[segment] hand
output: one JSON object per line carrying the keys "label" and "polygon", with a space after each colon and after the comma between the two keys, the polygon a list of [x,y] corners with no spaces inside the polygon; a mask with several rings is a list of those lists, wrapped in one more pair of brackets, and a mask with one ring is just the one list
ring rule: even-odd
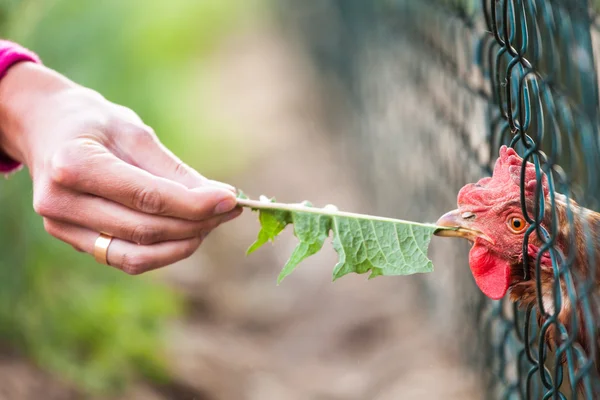
{"label": "hand", "polygon": [[42,216],[46,231],[77,249],[91,254],[100,231],[113,236],[107,255],[108,263],[130,274],[137,274],[167,265],[188,257],[197,249],[206,235],[220,224],[239,215],[241,210],[236,204],[234,187],[207,179],[182,162],[160,143],[153,131],[131,110],[108,101],[95,92],[77,85],[64,77],[42,66],[25,62],[12,67],[0,84],[0,147],[10,156],[28,166],[34,185],[33,205],[36,212]]}

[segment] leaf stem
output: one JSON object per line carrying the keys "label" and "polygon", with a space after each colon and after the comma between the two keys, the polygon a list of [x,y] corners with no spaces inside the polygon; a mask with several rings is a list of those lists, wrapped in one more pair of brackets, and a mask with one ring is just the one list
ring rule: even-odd
{"label": "leaf stem", "polygon": [[354,213],[340,211],[326,208],[308,207],[301,204],[292,204],[272,202],[266,202],[255,200],[237,198],[238,205],[254,209],[266,209],[281,210],[293,212],[300,212],[324,215],[335,217],[342,217],[360,219],[364,219],[387,222],[407,224],[439,229],[451,229],[453,228],[441,227],[434,224],[418,223],[397,219]]}

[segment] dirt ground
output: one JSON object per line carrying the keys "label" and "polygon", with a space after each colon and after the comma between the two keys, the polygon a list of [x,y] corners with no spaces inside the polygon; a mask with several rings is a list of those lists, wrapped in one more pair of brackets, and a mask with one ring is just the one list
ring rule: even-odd
{"label": "dirt ground", "polygon": [[[246,258],[245,250],[255,237],[258,227],[255,215],[246,211],[243,216],[213,233],[194,257],[157,274],[187,294],[190,306],[189,316],[172,327],[169,350],[177,384],[170,388],[153,388],[140,384],[120,398],[126,399],[289,400],[303,399],[326,400],[482,399],[476,376],[458,361],[459,357],[448,343],[452,338],[438,336],[414,299],[416,288],[411,278],[380,278],[370,281],[364,276],[348,276],[332,284],[331,272],[336,259],[331,247],[306,261],[278,287],[276,277],[296,243],[289,231],[275,243]],[[243,32],[229,40],[217,59],[221,73],[216,84],[221,97],[214,105],[214,112],[234,122],[241,143],[253,150],[247,173],[234,178],[233,183],[252,195],[274,195],[283,201],[309,200],[318,205],[335,204],[342,209],[359,212],[369,199],[354,184],[351,170],[344,168],[344,158],[338,144],[328,141],[326,118],[316,82],[303,58],[275,32],[266,30]],[[0,399],[78,399],[75,393],[21,359],[0,360]]]}

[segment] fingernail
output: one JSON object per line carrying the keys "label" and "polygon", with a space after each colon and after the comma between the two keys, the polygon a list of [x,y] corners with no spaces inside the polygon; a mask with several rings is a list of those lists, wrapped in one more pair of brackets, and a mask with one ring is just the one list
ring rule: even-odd
{"label": "fingernail", "polygon": [[223,214],[230,211],[235,207],[237,203],[235,199],[230,198],[222,201],[216,205],[215,209],[215,213],[218,214]]}

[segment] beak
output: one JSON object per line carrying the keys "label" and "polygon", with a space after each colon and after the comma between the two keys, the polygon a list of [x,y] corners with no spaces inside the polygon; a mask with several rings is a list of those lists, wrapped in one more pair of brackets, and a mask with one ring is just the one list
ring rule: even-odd
{"label": "beak", "polygon": [[473,242],[478,238],[484,239],[489,242],[493,242],[490,238],[481,232],[469,226],[469,222],[462,218],[460,210],[457,209],[449,212],[440,217],[435,224],[441,228],[447,228],[445,229],[439,229],[434,232],[435,236],[446,237],[452,237],[463,238]]}

